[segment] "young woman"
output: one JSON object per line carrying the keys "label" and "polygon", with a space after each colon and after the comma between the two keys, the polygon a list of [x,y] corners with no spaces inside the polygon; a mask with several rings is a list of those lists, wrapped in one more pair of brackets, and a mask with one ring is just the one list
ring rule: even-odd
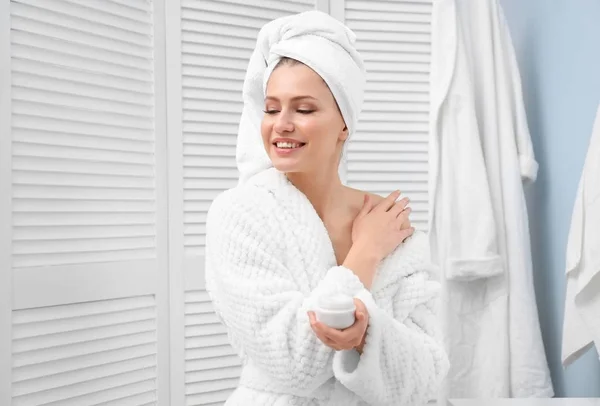
{"label": "young woman", "polygon": [[[364,70],[349,29],[325,14],[314,11],[280,19],[266,25],[261,32],[245,83],[245,109],[237,146],[257,145],[268,160],[238,149],[238,160],[243,182],[222,194],[212,203],[207,220],[206,270],[207,288],[219,317],[228,330],[230,341],[245,362],[239,386],[225,405],[263,406],[272,405],[421,405],[434,398],[449,365],[438,334],[435,307],[438,285],[430,279],[427,238],[410,227],[408,201],[397,191],[384,198],[345,186],[337,173],[348,137],[355,131],[364,89]],[[355,299],[355,324],[341,331],[317,321],[314,311],[319,297],[342,293]],[[261,93],[261,117],[252,119],[258,103],[252,93]],[[246,134],[259,127],[263,142]],[[252,168],[242,157],[252,156],[259,163]]]}

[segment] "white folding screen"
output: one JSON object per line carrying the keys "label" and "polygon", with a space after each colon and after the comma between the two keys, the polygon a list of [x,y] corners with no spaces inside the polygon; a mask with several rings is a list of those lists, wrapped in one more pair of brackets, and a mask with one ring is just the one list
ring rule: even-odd
{"label": "white folding screen", "polygon": [[363,56],[368,74],[365,100],[356,136],[349,145],[347,160],[346,179],[349,186],[383,195],[398,189],[411,199],[411,221],[418,229],[427,230],[428,197],[427,193],[428,157],[429,68],[431,49],[430,44],[432,0],[390,1],[364,0],[345,0],[343,6],[337,8],[337,17],[357,34],[357,47]]}
{"label": "white folding screen", "polygon": [[4,228],[1,243],[7,254],[2,265],[3,281],[9,282],[8,303],[4,301],[2,333],[10,333],[0,349],[11,368],[2,365],[2,381],[7,380],[0,403],[15,405],[82,405],[101,404],[138,405],[168,402],[168,314],[166,193],[164,83],[164,46],[156,46],[155,38],[164,39],[161,3],[140,0],[128,2],[45,0],[3,0],[2,9],[8,16],[3,33],[3,101],[2,154],[7,160],[0,173],[1,190],[9,196],[2,201]]}
{"label": "white folding screen", "polygon": [[221,405],[236,386],[241,368],[240,360],[228,343],[225,329],[218,321],[205,290],[204,277],[204,253],[206,213],[213,199],[222,191],[236,185],[238,174],[235,162],[235,147],[239,120],[242,109],[242,89],[245,72],[260,29],[267,21],[283,16],[316,8],[314,0],[300,1],[247,1],[243,0],[209,1],[182,0],[180,4],[168,5],[168,68],[169,114],[170,210],[172,269],[172,326],[172,404],[201,405]]}
{"label": "white folding screen", "polygon": [[367,92],[358,132],[352,141],[342,173],[348,185],[385,195],[398,187],[413,199],[413,221],[421,230],[427,227],[427,115],[431,0],[391,1],[351,0],[153,0],[85,0],[0,0],[0,241],[0,404],[29,405],[47,404],[66,405],[108,404],[123,405],[221,405],[237,383],[241,365],[214,313],[204,288],[205,215],[215,195],[236,184],[235,142],[242,105],[241,92],[245,70],[260,27],[272,18],[316,8],[330,13],[354,29],[368,72]]}

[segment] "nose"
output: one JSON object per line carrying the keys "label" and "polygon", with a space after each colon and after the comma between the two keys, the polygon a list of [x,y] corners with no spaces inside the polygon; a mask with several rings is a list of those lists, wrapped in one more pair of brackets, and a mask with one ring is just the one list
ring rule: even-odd
{"label": "nose", "polygon": [[278,114],[272,129],[277,133],[280,134],[287,132],[294,132],[294,125],[289,115],[283,111]]}

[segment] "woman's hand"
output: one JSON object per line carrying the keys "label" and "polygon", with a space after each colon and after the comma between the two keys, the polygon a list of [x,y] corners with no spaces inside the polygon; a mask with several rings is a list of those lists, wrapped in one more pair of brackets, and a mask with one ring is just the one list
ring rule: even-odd
{"label": "woman's hand", "polygon": [[318,321],[313,311],[308,312],[311,327],[319,339],[326,345],[335,350],[348,350],[356,348],[362,353],[362,347],[364,344],[364,338],[368,325],[369,315],[365,305],[361,300],[355,298],[354,301],[356,307],[355,314],[355,323],[347,329],[341,330],[332,328]]}
{"label": "woman's hand", "polygon": [[408,197],[396,202],[396,200],[400,195],[400,191],[395,191],[377,204],[372,204],[372,198],[366,193],[363,207],[353,222],[352,233],[352,242],[364,251],[368,252],[380,261],[388,255],[401,243],[414,233],[414,229],[410,223],[409,216],[411,209],[407,205],[409,201]]}
{"label": "woman's hand", "polygon": [[414,230],[408,219],[411,209],[406,207],[409,200],[405,198],[396,202],[401,192],[395,191],[375,205],[371,197],[366,193],[363,207],[352,223],[352,246],[345,259],[343,265],[354,272],[366,288],[370,289],[376,270],[380,262],[407,238],[413,234]]}

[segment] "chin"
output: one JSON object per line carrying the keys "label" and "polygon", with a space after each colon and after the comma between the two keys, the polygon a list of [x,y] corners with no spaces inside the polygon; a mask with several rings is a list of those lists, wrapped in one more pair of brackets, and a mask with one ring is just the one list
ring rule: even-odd
{"label": "chin", "polygon": [[300,168],[298,164],[293,162],[286,162],[280,159],[275,159],[277,160],[272,160],[273,165],[278,171],[286,173],[301,172]]}
{"label": "chin", "polygon": [[305,165],[302,165],[302,160],[282,157],[278,156],[271,156],[269,157],[274,168],[281,172],[288,173],[298,172],[302,172]]}

